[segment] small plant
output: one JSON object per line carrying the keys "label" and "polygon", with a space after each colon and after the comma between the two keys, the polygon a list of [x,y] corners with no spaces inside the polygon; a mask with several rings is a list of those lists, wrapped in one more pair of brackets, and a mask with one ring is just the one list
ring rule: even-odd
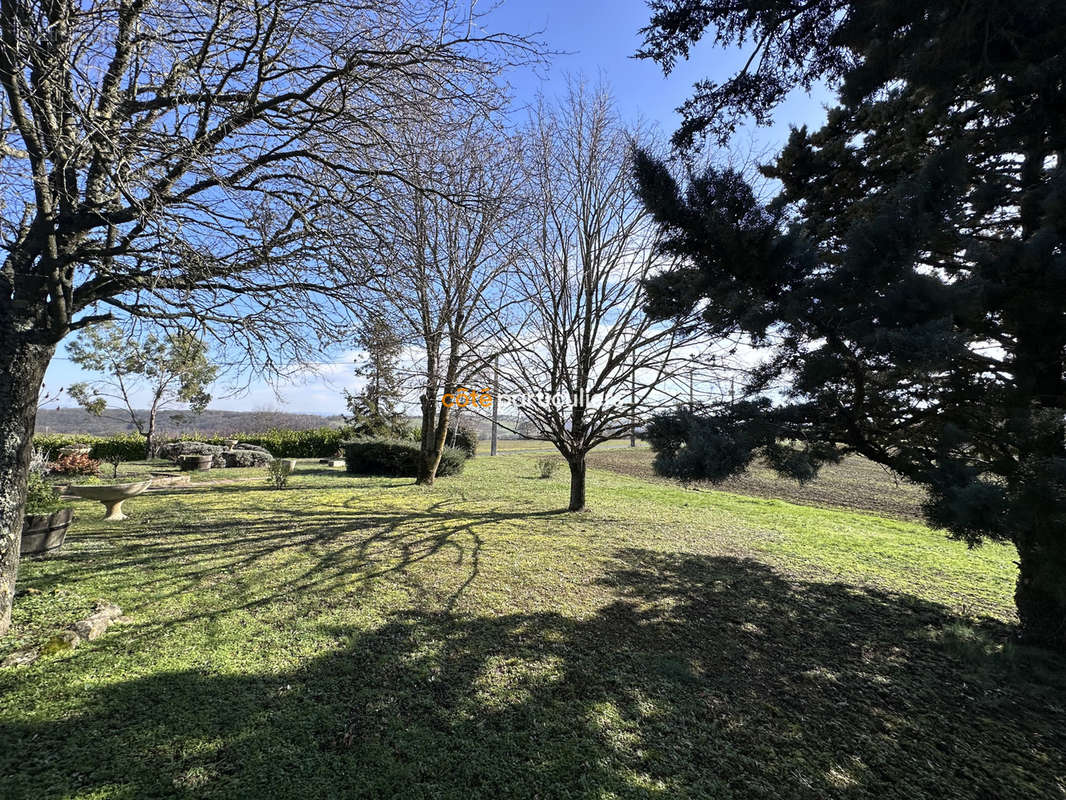
{"label": "small plant", "polygon": [[30,475],[37,475],[43,478],[47,476],[51,470],[51,460],[49,452],[40,448],[35,447],[31,453],[31,458],[28,471]]}
{"label": "small plant", "polygon": [[54,473],[67,476],[76,475],[95,475],[99,468],[99,461],[93,459],[86,453],[67,453],[59,456],[51,465],[50,469]]}
{"label": "small plant", "polygon": [[544,456],[536,460],[536,464],[539,471],[540,478],[544,479],[548,479],[552,477],[558,467],[560,462],[558,458],[551,456]]}
{"label": "small plant", "polygon": [[41,472],[30,472],[27,482],[27,494],[23,514],[28,515],[35,515],[50,514],[68,506],[61,501],[59,493],[55,486],[47,482]]}
{"label": "small plant", "polygon": [[117,440],[106,440],[106,439],[94,445],[92,452],[97,458],[110,464],[113,468],[112,478],[118,478],[118,466],[125,460],[127,460],[128,448],[125,443]]}
{"label": "small plant", "polygon": [[278,460],[269,463],[266,468],[267,476],[267,483],[275,489],[281,489],[286,486],[289,476],[289,472],[284,461]]}

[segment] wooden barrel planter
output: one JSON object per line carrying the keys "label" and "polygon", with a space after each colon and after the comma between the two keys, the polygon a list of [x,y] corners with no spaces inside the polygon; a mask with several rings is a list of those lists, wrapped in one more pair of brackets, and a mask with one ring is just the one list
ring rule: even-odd
{"label": "wooden barrel planter", "polygon": [[20,544],[20,555],[32,555],[46,553],[59,549],[62,545],[73,514],[73,508],[65,508],[49,514],[25,515]]}
{"label": "wooden barrel planter", "polygon": [[205,455],[185,455],[180,457],[179,462],[179,466],[182,471],[192,471],[207,470],[211,469],[213,461],[213,456],[209,454]]}

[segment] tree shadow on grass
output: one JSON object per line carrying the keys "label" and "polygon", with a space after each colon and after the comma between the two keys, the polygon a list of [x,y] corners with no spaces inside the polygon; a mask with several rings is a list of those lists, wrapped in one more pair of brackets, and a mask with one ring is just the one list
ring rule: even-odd
{"label": "tree shadow on grass", "polygon": [[[467,570],[447,599],[446,608],[454,608],[462,593],[476,577],[483,532],[497,525],[563,515],[563,511],[512,512],[501,509],[476,511],[443,499],[419,511],[407,507],[386,510],[340,507],[302,509],[292,506],[268,509],[259,517],[226,524],[210,513],[201,519],[186,519],[163,535],[146,524],[139,533],[124,529],[80,532],[81,549],[68,548],[45,574],[22,581],[24,586],[48,593],[105,571],[119,577],[124,590],[157,604],[233,576],[256,576],[259,581],[245,581],[246,591],[234,593],[228,602],[212,605],[178,620],[168,619],[166,625],[267,605],[280,599],[296,597],[324,597],[347,594],[377,578],[406,571],[431,558],[450,558],[459,570]],[[108,548],[106,557],[101,559],[99,548]],[[282,568],[285,579],[276,578]]]}
{"label": "tree shadow on grass", "polygon": [[[79,711],[63,719],[6,721],[0,724],[0,792],[5,798],[89,795],[134,797],[599,798],[1061,798],[1065,766],[1062,661],[1043,679],[1034,679],[1034,664],[991,656],[975,662],[946,647],[943,632],[961,622],[944,608],[924,601],[844,585],[789,581],[755,561],[627,550],[616,554],[622,565],[601,578],[615,598],[587,617],[542,613],[489,617],[414,610],[398,613],[375,629],[329,629],[335,647],[289,672],[224,676],[198,670],[158,674],[88,689]],[[1007,635],[1005,627],[986,621],[974,631],[991,642]]]}

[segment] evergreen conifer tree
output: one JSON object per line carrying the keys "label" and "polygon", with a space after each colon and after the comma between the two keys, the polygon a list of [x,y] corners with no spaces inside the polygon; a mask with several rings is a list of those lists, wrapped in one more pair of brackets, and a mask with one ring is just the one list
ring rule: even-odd
{"label": "evergreen conifer tree", "polygon": [[357,344],[366,356],[356,365],[355,374],[365,380],[364,388],[356,394],[344,392],[349,412],[345,419],[356,435],[393,437],[401,433],[406,420],[400,408],[404,383],[399,371],[399,359],[403,350],[403,342],[392,324],[383,317],[375,316],[366,321],[358,334]]}
{"label": "evergreen conifer tree", "polygon": [[706,1],[656,3],[643,54],[668,66],[711,26],[720,42],[757,41],[753,67],[721,84],[700,84],[675,142],[684,147],[708,133],[725,139],[744,113],[763,121],[787,90],[823,77],[839,91],[839,102],[820,131],[794,130],[778,160],[763,171],[783,186],[775,201],[763,206],[741,175],[725,169],[692,170],[678,180],[663,163],[642,155],[636,168],[643,198],[666,232],[665,249],[686,263],[649,283],[650,310],[664,319],[700,307],[710,332],[742,335],[773,349],[739,403],[659,418],[649,430],[661,472],[689,478],[721,479],[741,471],[759,454],[782,472],[804,480],[846,453],[858,452],[928,487],[927,519],[972,544],[988,539],[1014,542],[1018,550],[1017,603],[1024,639],[1066,650],[1066,52],[1066,24],[1060,3],[983,0],[976,2],[744,2]]}

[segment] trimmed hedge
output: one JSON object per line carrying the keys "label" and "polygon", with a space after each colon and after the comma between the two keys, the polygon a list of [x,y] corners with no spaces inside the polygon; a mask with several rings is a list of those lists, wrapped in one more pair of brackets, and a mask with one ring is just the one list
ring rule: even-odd
{"label": "trimmed hedge", "polygon": [[242,445],[254,445],[262,448],[277,458],[330,458],[336,455],[351,433],[344,429],[330,428],[320,428],[307,430],[276,429],[256,434],[239,434],[231,436],[222,435],[207,437],[188,435],[181,438],[207,442],[211,444],[224,445],[229,440],[237,439]]}
{"label": "trimmed hedge", "polygon": [[104,460],[113,453],[121,456],[121,461],[139,461],[144,459],[146,445],[144,436],[134,433],[105,437],[75,434],[38,434],[34,436],[34,445],[38,450],[48,452],[55,458],[62,447],[73,445],[87,445],[91,446],[90,457],[100,460]]}
{"label": "trimmed hedge", "polygon": [[[284,429],[277,429],[255,434],[219,435],[205,437],[197,434],[185,434],[175,441],[200,441],[221,447],[229,440],[236,439],[243,445],[251,445],[262,448],[278,458],[331,458],[338,452],[350,434],[344,429],[320,428],[300,431]],[[93,446],[105,442],[110,446],[121,447],[124,451],[123,461],[139,461],[144,459],[145,443],[144,437],[134,433],[104,437],[78,434],[37,434],[34,438],[35,446],[39,449],[49,451],[54,458],[61,447],[76,444],[86,444]]]}
{"label": "trimmed hedge", "polygon": [[[374,438],[344,443],[344,454],[347,472],[360,475],[377,475],[403,477],[416,477],[420,450],[419,445],[404,441]],[[455,448],[445,447],[437,472],[438,477],[453,475],[462,472],[466,458],[463,452]]]}

